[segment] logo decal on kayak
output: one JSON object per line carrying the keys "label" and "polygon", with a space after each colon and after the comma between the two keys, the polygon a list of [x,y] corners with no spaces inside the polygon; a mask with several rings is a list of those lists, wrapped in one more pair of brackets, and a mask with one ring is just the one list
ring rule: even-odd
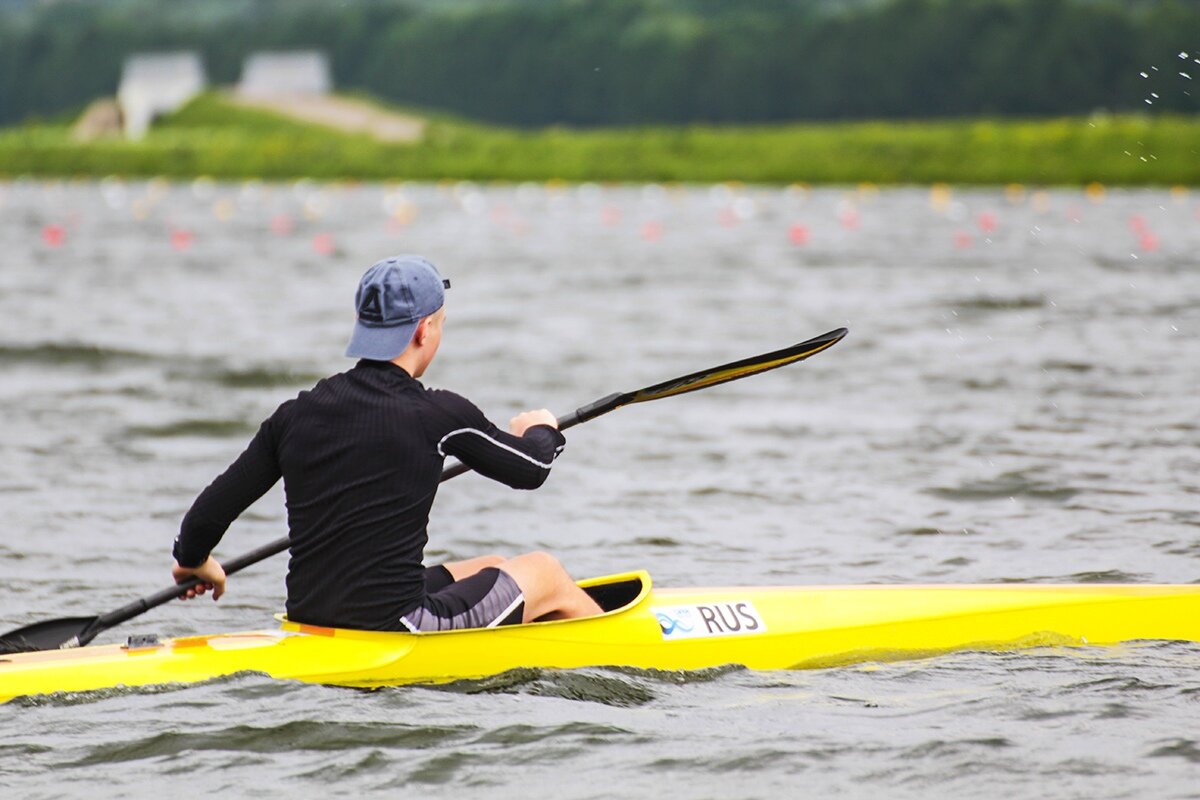
{"label": "logo decal on kayak", "polygon": [[751,602],[747,600],[727,602],[652,608],[665,640],[760,634],[766,632],[766,624]]}

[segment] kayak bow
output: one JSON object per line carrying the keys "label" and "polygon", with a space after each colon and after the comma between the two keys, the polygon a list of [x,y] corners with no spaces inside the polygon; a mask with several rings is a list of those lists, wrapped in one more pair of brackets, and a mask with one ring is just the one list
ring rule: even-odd
{"label": "kayak bow", "polygon": [[1009,650],[1023,647],[1105,645],[1139,639],[1200,641],[1200,585],[1045,585],[1033,584],[662,589],[653,587],[648,573],[639,571],[580,581],[607,612],[597,617],[463,631],[411,634],[320,628],[283,620],[279,629],[165,639],[133,636],[128,643],[0,656],[0,703],[19,696],[197,682],[250,670],[281,679],[357,687],[446,682],[495,674],[521,667],[554,668],[617,666],[663,670],[694,670],[732,663],[759,670],[818,667],[922,657],[955,650]]}

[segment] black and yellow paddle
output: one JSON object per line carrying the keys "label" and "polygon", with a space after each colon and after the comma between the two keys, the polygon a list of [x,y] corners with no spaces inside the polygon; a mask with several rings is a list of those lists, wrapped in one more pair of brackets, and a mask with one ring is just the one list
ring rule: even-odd
{"label": "black and yellow paddle", "polygon": [[[623,406],[674,396],[736,380],[801,361],[834,345],[848,333],[847,329],[840,328],[783,349],[701,371],[628,393],[614,393],[577,409],[558,419],[560,431],[590,420]],[[100,616],[63,618],[24,626],[0,636],[0,653],[80,647],[88,643],[99,633],[185,594],[200,582],[193,578]],[[283,537],[223,563],[226,574],[230,575],[289,548],[289,537]],[[447,466],[440,479],[447,480],[470,470],[464,463]]]}
{"label": "black and yellow paddle", "polygon": [[[790,347],[697,372],[632,392],[611,394],[558,418],[558,430],[564,430],[603,415],[624,406],[673,396],[699,390],[778,368],[801,361],[832,346],[848,334],[847,328],[839,328]],[[469,471],[471,467],[458,463],[447,467],[442,474],[443,481]]]}

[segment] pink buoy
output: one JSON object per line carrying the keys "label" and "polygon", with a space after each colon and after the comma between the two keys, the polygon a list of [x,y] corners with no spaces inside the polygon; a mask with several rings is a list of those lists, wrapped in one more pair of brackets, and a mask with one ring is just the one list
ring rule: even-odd
{"label": "pink buoy", "polygon": [[663,228],[662,224],[656,221],[649,221],[644,224],[641,229],[642,238],[647,241],[656,241],[660,239],[663,233]]}
{"label": "pink buoy", "polygon": [[851,207],[847,207],[839,213],[839,221],[843,228],[849,230],[853,230],[859,227],[861,220],[859,211],[855,208]]}
{"label": "pink buoy", "polygon": [[1149,230],[1144,230],[1139,237],[1139,243],[1143,252],[1154,252],[1158,250],[1160,246],[1160,242],[1157,236]]}
{"label": "pink buoy", "polygon": [[62,225],[56,224],[48,224],[42,228],[41,237],[44,243],[49,247],[56,248],[64,244],[66,240],[66,230]]}
{"label": "pink buoy", "polygon": [[327,256],[333,255],[335,251],[335,244],[333,236],[328,233],[319,233],[313,237],[312,244],[312,248],[318,255]]}
{"label": "pink buoy", "polygon": [[295,224],[291,216],[285,213],[280,213],[273,216],[270,222],[270,228],[273,233],[281,236],[290,234],[295,229]]}
{"label": "pink buoy", "polygon": [[1140,214],[1132,214],[1129,219],[1129,225],[1131,230],[1138,234],[1143,234],[1150,230],[1144,217]]}
{"label": "pink buoy", "polygon": [[980,231],[986,234],[994,233],[998,228],[998,217],[992,212],[986,211],[979,214],[977,221],[978,226]]}
{"label": "pink buoy", "polygon": [[972,235],[968,231],[960,230],[955,233],[954,240],[955,247],[959,249],[966,249],[971,247],[974,242]]}
{"label": "pink buoy", "polygon": [[808,227],[800,223],[795,223],[789,227],[788,234],[790,242],[797,246],[801,246],[805,245],[809,242],[810,234]]}
{"label": "pink buoy", "polygon": [[194,239],[194,235],[191,231],[184,229],[172,229],[170,236],[170,243],[173,249],[179,252],[183,252],[189,249],[193,243]]}

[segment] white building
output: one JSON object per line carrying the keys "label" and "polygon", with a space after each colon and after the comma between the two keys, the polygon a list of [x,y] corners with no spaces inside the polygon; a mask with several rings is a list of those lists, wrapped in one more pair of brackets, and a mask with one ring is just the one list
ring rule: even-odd
{"label": "white building", "polygon": [[238,86],[238,94],[249,97],[274,97],[290,95],[324,95],[331,91],[333,84],[328,57],[321,51],[291,51],[287,52],[261,52],[250,55],[244,63],[241,80]]}
{"label": "white building", "polygon": [[117,95],[126,136],[135,139],[143,137],[156,117],[172,112],[180,108],[205,88],[206,80],[203,65],[199,54],[194,52],[175,52],[171,53],[148,53],[131,56],[125,62]]}

